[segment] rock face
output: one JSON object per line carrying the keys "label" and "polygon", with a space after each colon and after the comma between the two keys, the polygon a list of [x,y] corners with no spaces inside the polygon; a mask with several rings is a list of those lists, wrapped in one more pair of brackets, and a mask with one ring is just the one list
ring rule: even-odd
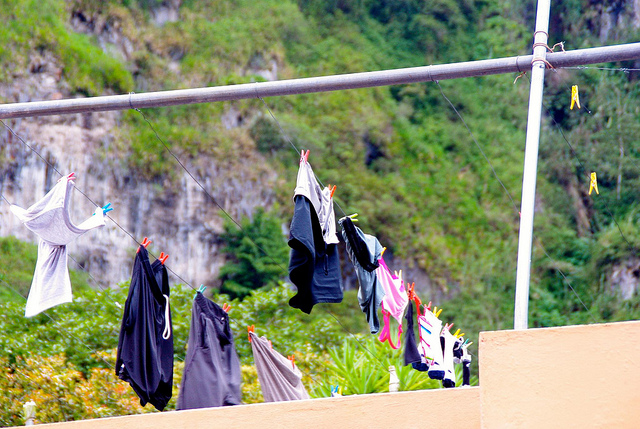
{"label": "rock face", "polygon": [[[70,246],[70,254],[102,284],[111,285],[129,278],[131,266],[137,244],[129,234],[139,241],[146,235],[154,242],[148,249],[157,256],[162,251],[171,255],[166,265],[191,284],[215,284],[218,271],[225,259],[218,253],[220,244],[217,236],[223,231],[223,221],[219,209],[194,180],[178,167],[178,186],[169,189],[160,184],[137,179],[129,172],[117,166],[112,166],[98,155],[100,146],[108,144],[118,113],[91,115],[90,128],[85,127],[87,119],[80,114],[71,117],[22,121],[14,125],[14,130],[48,162],[51,166],[17,139],[6,128],[2,133],[0,139],[7,160],[0,179],[2,194],[12,203],[26,208],[43,196],[55,183],[60,176],[56,171],[65,174],[74,171],[78,177],[71,205],[71,214],[73,222],[80,222],[93,213],[95,207],[111,202],[115,210],[108,215],[111,219],[104,228],[87,233]],[[273,200],[270,184],[275,180],[275,174],[260,166],[260,160],[254,159],[254,168],[261,171],[259,182],[251,177],[245,182],[236,170],[232,176],[229,170],[217,160],[210,159],[204,162],[208,167],[198,179],[211,195],[235,218],[250,216],[258,206],[270,206]],[[12,235],[27,241],[37,242],[36,236],[25,228],[10,212],[7,203],[0,204],[0,236]]]}
{"label": "rock face", "polygon": [[611,292],[619,295],[624,301],[632,298],[638,289],[640,282],[640,259],[633,258],[612,266],[608,281]]}
{"label": "rock face", "polygon": [[[177,178],[170,185],[143,180],[130,170],[108,156],[110,146],[114,144],[120,112],[45,117],[5,121],[26,143],[21,141],[0,124],[0,190],[7,201],[25,208],[37,201],[52,187],[61,175],[74,171],[78,177],[71,205],[71,217],[74,222],[81,222],[93,213],[95,207],[111,202],[115,210],[109,213],[110,220],[105,228],[94,230],[81,237],[69,247],[72,257],[100,283],[110,286],[129,278],[137,242],[148,236],[154,243],[148,248],[156,256],[162,251],[170,255],[167,266],[190,284],[216,284],[218,270],[225,260],[219,253],[220,243],[218,237],[223,228],[223,220],[219,208],[203,190],[173,159],[168,157]],[[239,161],[220,160],[204,155],[197,157],[197,169],[186,156],[182,160],[211,196],[236,219],[251,215],[258,206],[269,209],[274,200],[275,174],[255,151],[247,151]],[[0,96],[9,101],[27,101],[49,99],[65,90],[53,60],[37,59],[40,66],[9,84],[0,86]],[[37,237],[25,228],[10,211],[6,201],[0,202],[0,236],[12,235],[30,242],[37,242]]]}

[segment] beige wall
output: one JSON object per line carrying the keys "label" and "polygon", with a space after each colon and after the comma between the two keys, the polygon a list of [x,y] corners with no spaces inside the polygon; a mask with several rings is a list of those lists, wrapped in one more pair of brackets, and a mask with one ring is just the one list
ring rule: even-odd
{"label": "beige wall", "polygon": [[640,322],[622,322],[620,323],[511,331],[484,332],[480,334],[479,356],[482,424],[482,428],[640,428]]}
{"label": "beige wall", "polygon": [[640,322],[621,323],[481,333],[479,351],[480,387],[434,390],[329,398],[301,401],[159,413],[54,424],[41,426],[52,429],[159,429],[228,427],[233,428],[441,428],[640,428]]}
{"label": "beige wall", "polygon": [[446,389],[338,397],[288,402],[245,405],[230,407],[169,412],[42,425],[37,428],[58,429],[148,429],[249,428],[255,429],[280,428],[327,428],[340,429],[363,428],[435,428],[449,428],[472,429],[480,428],[479,387]]}

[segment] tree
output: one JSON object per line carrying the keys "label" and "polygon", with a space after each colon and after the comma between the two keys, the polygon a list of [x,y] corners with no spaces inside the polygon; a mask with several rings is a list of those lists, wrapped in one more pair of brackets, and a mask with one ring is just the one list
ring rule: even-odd
{"label": "tree", "polygon": [[248,295],[252,290],[275,285],[277,280],[286,275],[288,249],[283,236],[279,222],[275,216],[266,213],[260,208],[254,213],[253,220],[244,217],[240,222],[241,228],[230,221],[224,223],[225,232],[220,236],[225,244],[222,250],[227,256],[227,263],[220,269],[220,279],[224,282],[219,292],[228,294],[233,298],[242,298]]}

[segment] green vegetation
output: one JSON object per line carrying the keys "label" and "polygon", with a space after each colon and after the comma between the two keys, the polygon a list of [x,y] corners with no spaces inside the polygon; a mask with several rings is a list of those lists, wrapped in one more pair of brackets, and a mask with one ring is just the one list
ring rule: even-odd
{"label": "green vegetation", "polygon": [[224,226],[225,232],[219,237],[225,244],[221,251],[230,258],[220,271],[220,278],[223,282],[219,292],[227,294],[232,298],[242,298],[250,294],[252,290],[274,286],[282,276],[282,271],[287,266],[289,250],[284,239],[279,222],[276,218],[265,213],[263,209],[257,209],[252,220],[245,218],[240,221],[242,230],[234,223],[227,219]]}

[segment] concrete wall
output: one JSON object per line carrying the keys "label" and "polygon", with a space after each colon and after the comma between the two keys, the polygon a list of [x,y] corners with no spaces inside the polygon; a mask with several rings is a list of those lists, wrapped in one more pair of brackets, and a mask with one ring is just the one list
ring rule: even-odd
{"label": "concrete wall", "polygon": [[479,352],[482,428],[640,428],[640,322],[622,322],[620,323],[509,331],[484,332],[480,334]]}
{"label": "concrete wall", "polygon": [[446,389],[351,396],[276,403],[270,403],[159,413],[41,425],[37,428],[58,429],[172,429],[187,428],[191,429],[219,427],[224,428],[249,428],[253,429],[270,428],[331,428],[335,429],[358,428],[456,428],[473,429],[480,428],[479,387]]}

